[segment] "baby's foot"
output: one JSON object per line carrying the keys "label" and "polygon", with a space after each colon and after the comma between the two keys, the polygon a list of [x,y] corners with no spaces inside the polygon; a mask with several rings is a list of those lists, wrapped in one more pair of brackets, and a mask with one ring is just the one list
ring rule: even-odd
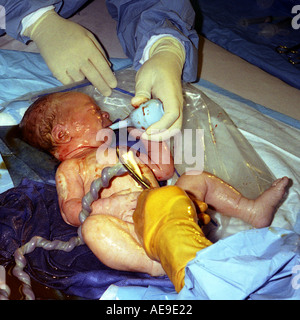
{"label": "baby's foot", "polygon": [[257,228],[261,228],[269,226],[271,224],[274,217],[275,213],[285,194],[286,189],[289,183],[289,178],[284,177],[273,182],[272,186],[261,194],[254,202],[253,207],[249,216],[249,220],[248,222],[252,225]]}

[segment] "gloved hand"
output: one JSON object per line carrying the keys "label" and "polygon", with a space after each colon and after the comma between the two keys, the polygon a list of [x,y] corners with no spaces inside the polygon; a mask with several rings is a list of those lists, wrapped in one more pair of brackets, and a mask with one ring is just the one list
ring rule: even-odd
{"label": "gloved hand", "polygon": [[183,100],[181,80],[182,71],[185,60],[185,51],[183,45],[176,39],[172,37],[163,37],[155,42],[151,48],[149,54],[149,58],[141,67],[137,73],[136,78],[135,97],[131,99],[132,106],[137,107],[152,97],[160,99],[163,104],[165,113],[161,120],[155,123],[148,128],[143,136],[144,139],[159,140],[165,140],[176,133],[176,129],[180,130],[182,125],[182,116]]}
{"label": "gloved hand", "polygon": [[55,77],[65,85],[82,80],[86,77],[103,95],[111,95],[111,88],[116,87],[117,81],[113,73],[110,68],[110,63],[107,58],[104,51],[94,36],[87,30],[81,26],[73,22],[60,17],[53,9],[44,14],[33,24],[26,29],[23,34],[35,42],[49,68]]}
{"label": "gloved hand", "polygon": [[199,221],[199,222],[201,226],[206,225],[211,221],[211,219],[209,215],[205,213],[208,208],[208,205],[204,202],[199,200],[194,196],[190,194],[189,195],[190,199],[193,201],[194,205],[198,208],[198,212],[197,214]]}
{"label": "gloved hand", "polygon": [[197,223],[197,217],[195,208],[192,201],[182,189],[176,186],[167,186],[162,188],[144,190],[139,197],[136,209],[133,215],[133,219],[135,227],[135,231],[145,250],[148,256],[152,259],[160,262],[166,273],[174,285],[177,292],[181,290],[184,285],[185,269],[187,263],[195,257],[198,251],[212,244],[204,235]]}

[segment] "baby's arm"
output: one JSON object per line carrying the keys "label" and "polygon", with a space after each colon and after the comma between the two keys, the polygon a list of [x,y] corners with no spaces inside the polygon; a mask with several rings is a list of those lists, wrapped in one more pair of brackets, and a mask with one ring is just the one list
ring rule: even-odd
{"label": "baby's arm", "polygon": [[[146,150],[146,154],[140,152],[139,158],[142,162],[146,164],[153,172],[157,180],[160,181],[166,180],[172,177],[174,173],[174,161],[169,148],[166,142],[162,141],[162,142],[153,141],[149,140],[141,139],[141,142]],[[139,140],[142,132],[137,129],[131,129],[129,134]]]}
{"label": "baby's arm", "polygon": [[[62,162],[57,171],[56,176],[56,181],[59,203],[62,216],[66,223],[76,226],[80,226],[79,214],[82,209],[82,199],[85,195],[83,182],[79,173],[79,168],[77,160],[73,159]],[[138,196],[141,192],[135,192],[128,190],[123,190],[123,191],[115,193],[108,197],[104,198],[100,198],[92,203],[91,208],[92,210],[91,215],[96,214],[104,214],[114,216],[122,220],[132,222],[132,215],[135,208]]]}
{"label": "baby's arm", "polygon": [[74,226],[80,226],[79,215],[82,208],[82,199],[84,195],[84,189],[83,182],[79,173],[78,161],[70,159],[65,161],[61,163],[57,170],[56,175],[56,184],[60,209],[63,218],[65,222]]}

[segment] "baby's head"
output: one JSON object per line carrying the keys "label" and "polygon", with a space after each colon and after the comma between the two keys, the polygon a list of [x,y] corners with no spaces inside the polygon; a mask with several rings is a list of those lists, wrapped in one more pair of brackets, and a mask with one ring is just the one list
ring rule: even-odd
{"label": "baby's head", "polygon": [[68,92],[66,93],[55,93],[44,96],[35,101],[26,111],[20,124],[21,133],[24,140],[33,146],[48,152],[52,154],[61,161],[69,157],[67,156],[79,148],[94,147],[99,147],[104,141],[96,141],[97,132],[101,129],[107,127],[111,124],[108,113],[101,111],[99,107],[91,97],[83,93],[77,92]]}

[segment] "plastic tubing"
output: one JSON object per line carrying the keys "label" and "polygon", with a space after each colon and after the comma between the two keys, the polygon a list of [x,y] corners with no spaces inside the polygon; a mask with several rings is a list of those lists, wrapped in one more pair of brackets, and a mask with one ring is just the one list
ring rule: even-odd
{"label": "plastic tubing", "polygon": [[[39,236],[32,237],[30,241],[16,250],[14,256],[16,265],[13,270],[13,275],[17,277],[22,283],[22,290],[26,300],[34,300],[35,296],[31,286],[31,281],[29,275],[24,270],[27,263],[25,256],[25,254],[31,253],[35,248],[39,247],[48,250],[60,250],[68,252],[72,251],[77,246],[84,244],[81,235],[81,226],[78,229],[78,236],[71,238],[68,242],[58,240],[50,241]],[[92,210],[91,207],[92,202],[98,199],[100,189],[108,187],[111,179],[116,176],[119,176],[128,171],[126,169],[120,162],[112,167],[107,167],[102,170],[102,173],[100,178],[94,180],[91,185],[90,190],[82,199],[82,210],[79,215],[80,222],[82,224],[89,215]],[[5,289],[0,288],[0,300],[8,300],[8,298],[10,291],[7,285],[5,285]]]}

